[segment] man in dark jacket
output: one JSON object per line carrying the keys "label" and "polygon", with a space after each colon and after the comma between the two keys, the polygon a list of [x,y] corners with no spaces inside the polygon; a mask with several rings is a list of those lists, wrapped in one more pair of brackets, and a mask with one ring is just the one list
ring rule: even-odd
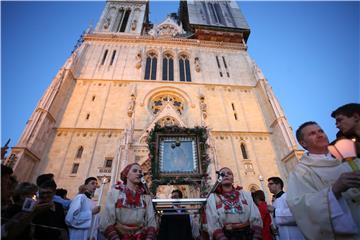
{"label": "man in dark jacket", "polygon": [[65,223],[65,215],[64,210],[61,204],[52,201],[56,191],[56,183],[52,180],[47,180],[39,184],[39,203],[51,203],[52,205],[49,209],[38,214],[34,217],[33,222],[35,226],[34,233],[33,237],[38,240],[59,239],[67,239],[67,227]]}

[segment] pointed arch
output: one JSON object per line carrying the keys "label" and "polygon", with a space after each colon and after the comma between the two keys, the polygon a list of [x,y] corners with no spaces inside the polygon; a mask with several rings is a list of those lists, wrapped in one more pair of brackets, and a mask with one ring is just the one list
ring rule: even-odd
{"label": "pointed arch", "polygon": [[153,51],[151,51],[147,53],[146,61],[145,66],[145,72],[144,79],[147,80],[156,80],[157,68],[157,54]]}
{"label": "pointed arch", "polygon": [[163,54],[162,72],[162,80],[174,81],[174,59],[173,55],[168,52],[167,52]]}
{"label": "pointed arch", "polygon": [[179,57],[179,67],[180,81],[187,82],[191,82],[191,74],[189,57],[187,54],[182,53]]}
{"label": "pointed arch", "polygon": [[145,95],[141,102],[141,106],[143,106],[150,101],[153,97],[162,93],[163,92],[173,93],[181,97],[185,100],[185,102],[189,107],[194,108],[195,106],[189,94],[182,89],[174,87],[165,86],[161,86],[153,89],[146,94]]}

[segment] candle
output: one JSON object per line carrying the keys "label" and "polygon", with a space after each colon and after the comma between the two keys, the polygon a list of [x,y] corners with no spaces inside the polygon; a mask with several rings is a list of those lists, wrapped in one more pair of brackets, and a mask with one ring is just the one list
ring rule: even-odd
{"label": "candle", "polygon": [[105,176],[102,180],[100,188],[99,198],[98,199],[97,206],[100,206],[102,198],[104,185],[108,182],[108,180]]}

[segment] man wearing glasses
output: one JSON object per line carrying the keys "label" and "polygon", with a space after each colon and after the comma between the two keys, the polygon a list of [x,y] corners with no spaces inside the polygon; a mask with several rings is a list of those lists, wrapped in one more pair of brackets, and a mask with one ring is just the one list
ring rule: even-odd
{"label": "man wearing glasses", "polygon": [[268,209],[271,213],[273,217],[274,222],[278,230],[277,239],[282,240],[303,240],[304,238],[302,234],[297,226],[295,221],[286,202],[286,194],[283,190],[284,184],[281,178],[277,177],[270,177],[268,180],[268,186],[269,190],[273,195],[273,202],[272,206],[268,204]]}

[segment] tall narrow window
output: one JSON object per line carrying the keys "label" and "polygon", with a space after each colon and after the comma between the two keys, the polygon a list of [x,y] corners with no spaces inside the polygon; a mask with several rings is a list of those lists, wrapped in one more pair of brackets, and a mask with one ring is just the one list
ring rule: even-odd
{"label": "tall narrow window", "polygon": [[219,3],[214,3],[215,10],[217,17],[217,18],[222,25],[226,25],[226,23],[223,15],[222,10]]}
{"label": "tall narrow window", "polygon": [[227,67],[227,66],[224,56],[222,56],[223,62],[226,69]]}
{"label": "tall narrow window", "polygon": [[230,77],[229,71],[226,63],[225,58],[223,55],[222,57],[225,68],[226,69],[227,77]]}
{"label": "tall narrow window", "polygon": [[119,32],[121,25],[124,15],[124,10],[122,9],[121,8],[118,12],[116,19],[116,21],[114,25],[113,31],[118,32]]}
{"label": "tall narrow window", "polygon": [[71,174],[76,174],[78,172],[79,164],[80,163],[74,163],[71,171]]}
{"label": "tall narrow window", "polygon": [[186,81],[189,82],[191,82],[191,78],[190,67],[190,63],[188,59],[186,59],[185,62],[186,77]]}
{"label": "tall narrow window", "polygon": [[206,19],[206,23],[209,24],[210,24],[209,18],[208,14],[207,7],[204,1],[200,1],[203,9],[203,15],[204,15]]}
{"label": "tall narrow window", "polygon": [[88,120],[90,118],[90,114],[88,113],[86,116],[86,120]]}
{"label": "tall narrow window", "polygon": [[179,64],[180,80],[181,81],[191,82],[191,78],[190,63],[187,56],[183,55],[181,55],[179,60]]}
{"label": "tall narrow window", "polygon": [[235,112],[235,108],[234,103],[231,103],[233,111],[234,110]]}
{"label": "tall narrow window", "polygon": [[125,32],[127,24],[131,10],[126,10],[125,15],[121,24],[120,31],[121,32]]}
{"label": "tall narrow window", "polygon": [[209,7],[211,12],[211,17],[214,18],[214,23],[218,23],[219,21],[217,17],[217,16],[213,3],[209,3]]}
{"label": "tall narrow window", "polygon": [[125,32],[127,25],[128,20],[131,12],[129,9],[124,12],[123,8],[122,10],[121,8],[118,13],[117,21],[117,25],[116,32]]}
{"label": "tall narrow window", "polygon": [[92,101],[95,101],[96,96],[94,96],[96,95],[92,96]]}
{"label": "tall narrow window", "polygon": [[248,159],[248,156],[246,151],[245,144],[241,143],[241,148],[243,159]]}
{"label": "tall narrow window", "polygon": [[224,77],[223,76],[221,68],[220,63],[218,56],[216,56],[216,60],[219,72],[220,77]]}
{"label": "tall narrow window", "polygon": [[83,150],[83,146],[80,146],[77,151],[76,156],[76,158],[81,158],[82,156]]}
{"label": "tall narrow window", "polygon": [[108,50],[106,49],[103,56],[101,63],[101,65],[104,65],[108,52]]}
{"label": "tall narrow window", "polygon": [[237,114],[235,112],[234,115],[235,120],[237,120]]}
{"label": "tall narrow window", "polygon": [[162,79],[165,80],[173,81],[174,79],[174,75],[173,71],[174,71],[173,57],[169,54],[165,54],[163,57],[163,74]]}
{"label": "tall narrow window", "polygon": [[145,72],[145,76],[144,79],[147,80],[151,79],[152,80],[156,80],[156,76],[157,62],[157,58],[155,53],[149,53],[146,60]]}
{"label": "tall narrow window", "polygon": [[111,61],[110,60],[110,65],[114,65],[113,64],[116,54],[116,50],[114,50],[112,54]]}
{"label": "tall narrow window", "polygon": [[228,16],[229,19],[230,17],[231,22],[234,28],[235,26],[236,28],[236,24],[232,14],[232,11],[230,10],[229,3],[225,2],[226,10],[227,10],[227,14],[224,14]]}

